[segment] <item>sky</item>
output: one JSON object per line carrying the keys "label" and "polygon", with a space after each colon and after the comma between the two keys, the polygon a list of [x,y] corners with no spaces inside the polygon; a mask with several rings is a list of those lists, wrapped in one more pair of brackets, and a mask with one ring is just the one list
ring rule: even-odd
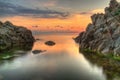
{"label": "sky", "polygon": [[10,21],[14,24],[19,26],[23,26],[34,31],[49,32],[80,32],[84,30],[85,30],[86,26],[91,22],[90,16],[95,13],[99,13],[104,12],[104,8],[108,6],[110,0],[0,0],[0,21],[4,22],[6,21]]}

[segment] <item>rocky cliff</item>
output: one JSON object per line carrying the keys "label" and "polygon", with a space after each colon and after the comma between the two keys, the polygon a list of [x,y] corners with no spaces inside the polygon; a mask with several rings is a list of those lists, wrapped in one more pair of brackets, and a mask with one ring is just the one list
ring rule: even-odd
{"label": "rocky cliff", "polygon": [[80,48],[81,50],[86,49],[87,49],[97,52],[105,54],[109,54],[111,53],[116,56],[120,56],[120,3],[119,3],[115,0],[111,0],[109,5],[110,6],[105,8],[105,12],[104,14],[102,13],[95,14],[91,16],[92,23],[88,24],[87,29],[86,27],[86,31],[79,33],[81,34],[77,37],[76,37],[75,41],[80,44]]}
{"label": "rocky cliff", "polygon": [[2,52],[2,51],[10,49],[15,46],[19,46],[17,47],[21,46],[25,48],[25,46],[29,45],[33,45],[34,41],[34,39],[32,35],[31,31],[23,27],[13,25],[11,22],[8,21],[4,23],[0,22],[0,52]]}

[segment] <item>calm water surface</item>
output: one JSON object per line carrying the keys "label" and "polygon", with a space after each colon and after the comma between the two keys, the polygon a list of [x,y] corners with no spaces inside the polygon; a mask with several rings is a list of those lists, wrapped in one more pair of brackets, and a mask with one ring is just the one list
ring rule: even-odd
{"label": "calm water surface", "polygon": [[[43,35],[38,35],[34,37],[38,38],[42,40],[36,42],[33,47],[33,50],[47,50],[47,51],[36,55],[31,52],[31,51],[26,54],[27,55],[22,56],[10,61],[5,61],[1,63],[0,68],[0,80],[107,80],[106,77],[106,76],[103,72],[103,71],[102,67],[99,67],[96,65],[91,64],[83,55],[79,53],[78,46],[74,41],[75,40],[71,39],[77,35],[72,34],[60,35],[61,34],[56,35],[48,34],[50,35],[45,35],[41,34]],[[55,42],[57,44],[54,46],[48,46],[44,44],[45,41],[49,41],[47,40],[51,40]],[[115,80],[117,80],[116,78]]]}

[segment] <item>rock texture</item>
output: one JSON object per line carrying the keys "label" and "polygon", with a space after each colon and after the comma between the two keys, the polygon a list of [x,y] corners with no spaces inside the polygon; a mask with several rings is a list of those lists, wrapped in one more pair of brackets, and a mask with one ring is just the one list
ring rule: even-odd
{"label": "rock texture", "polygon": [[13,25],[11,22],[7,21],[4,23],[0,22],[0,52],[4,50],[6,50],[12,48],[14,46],[21,46],[21,45],[25,47],[26,46],[28,46],[33,45],[34,41],[34,39],[32,35],[31,31],[23,27]]}
{"label": "rock texture", "polygon": [[111,0],[109,5],[110,6],[105,8],[105,12],[104,14],[102,13],[95,14],[91,16],[92,22],[93,23],[90,23],[86,29],[86,31],[80,33],[80,34],[75,40],[76,42],[80,44],[80,49],[88,49],[98,52],[105,54],[107,54],[111,53],[115,55],[116,56],[120,56],[120,3],[119,3],[115,0]]}

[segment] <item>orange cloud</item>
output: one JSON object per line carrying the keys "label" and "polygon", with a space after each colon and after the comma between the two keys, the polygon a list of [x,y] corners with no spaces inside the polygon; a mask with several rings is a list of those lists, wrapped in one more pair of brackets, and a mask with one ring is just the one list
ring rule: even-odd
{"label": "orange cloud", "polygon": [[[79,14],[75,13],[77,14],[74,14],[68,18],[66,19],[50,18],[51,19],[45,18],[31,18],[18,16],[12,17],[8,17],[3,19],[3,21],[4,21],[8,20],[12,22],[16,25],[19,25],[24,26],[32,30],[36,30],[47,31],[55,31],[53,30],[60,31],[69,31],[67,30],[72,31],[74,31],[79,32],[85,30],[85,29],[89,22],[90,23],[91,21],[90,16],[92,15],[90,14],[84,14],[86,15]],[[89,11],[93,13],[103,12],[105,10],[101,9],[95,9],[97,10]],[[62,26],[64,28],[55,28],[55,26],[59,26],[58,25]],[[40,26],[37,28],[31,26],[37,26],[35,25]]]}

